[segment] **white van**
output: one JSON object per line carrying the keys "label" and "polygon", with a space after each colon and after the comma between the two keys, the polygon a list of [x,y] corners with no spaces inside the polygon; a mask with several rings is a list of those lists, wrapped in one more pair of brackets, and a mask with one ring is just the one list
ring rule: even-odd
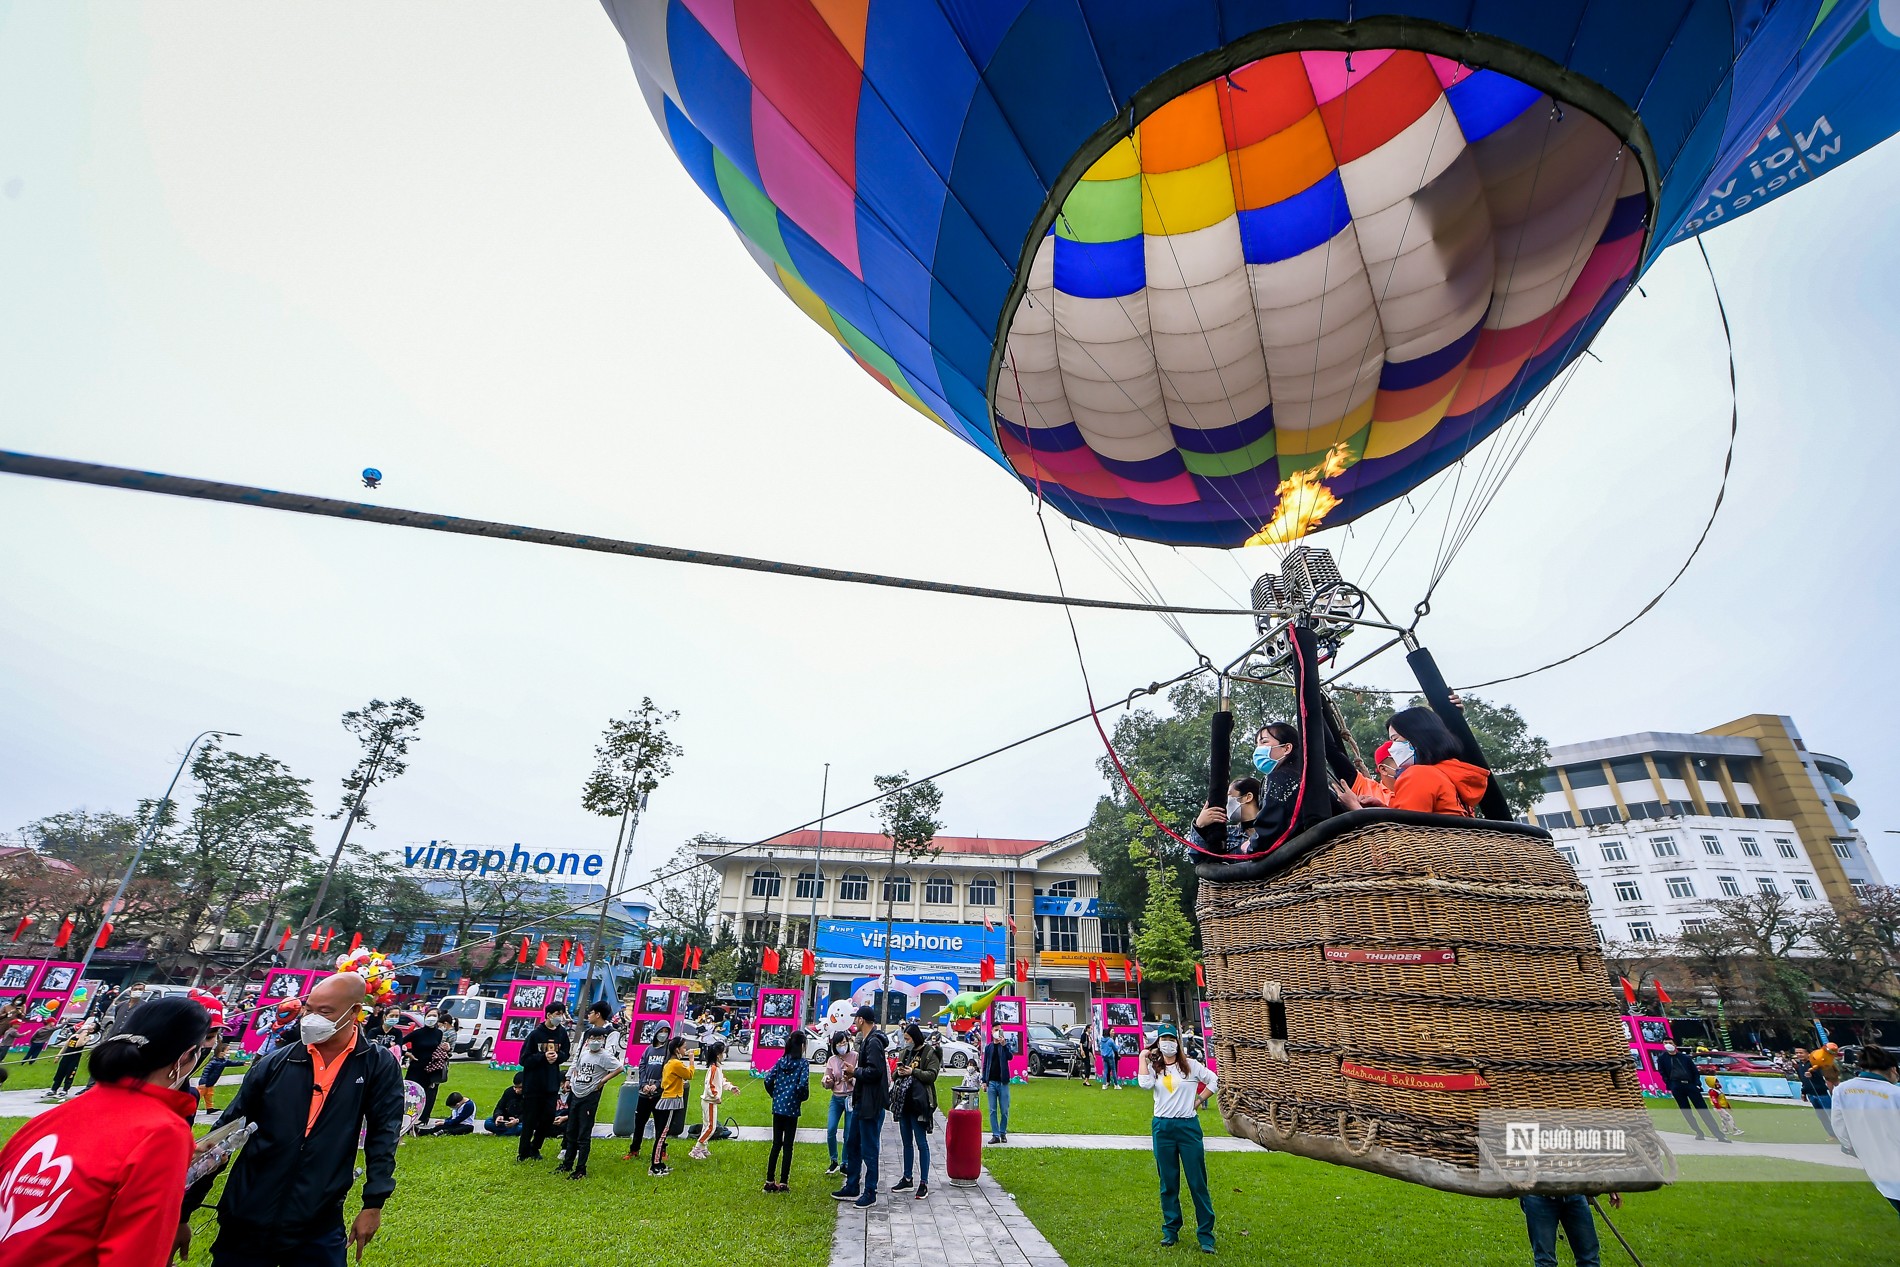
{"label": "white van", "polygon": [[478,1060],[486,1060],[492,1057],[495,1045],[501,1033],[504,1004],[502,998],[477,995],[447,996],[431,1007],[439,1014],[445,1013],[454,1019],[453,1053]]}

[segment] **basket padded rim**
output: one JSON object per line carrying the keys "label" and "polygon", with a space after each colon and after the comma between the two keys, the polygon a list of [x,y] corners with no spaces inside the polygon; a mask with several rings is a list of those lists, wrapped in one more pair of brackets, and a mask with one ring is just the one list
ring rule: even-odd
{"label": "basket padded rim", "polygon": [[1307,854],[1341,836],[1365,828],[1387,825],[1488,832],[1552,842],[1548,830],[1510,820],[1479,819],[1382,808],[1357,809],[1328,818],[1262,858],[1241,862],[1197,862],[1194,869],[1201,883],[1253,883],[1268,879],[1289,868]]}

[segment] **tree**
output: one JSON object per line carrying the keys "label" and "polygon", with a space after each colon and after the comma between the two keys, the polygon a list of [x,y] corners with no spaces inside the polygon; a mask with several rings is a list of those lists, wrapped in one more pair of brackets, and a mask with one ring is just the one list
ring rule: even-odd
{"label": "tree", "polygon": [[[136,816],[81,810],[48,816],[26,826],[21,833],[33,855],[12,859],[7,869],[21,913],[35,916],[35,935],[46,939],[48,954],[59,924],[70,915],[75,928],[68,945],[76,951],[92,944],[105,920],[105,909],[123,876],[126,860],[158,805],[146,800]],[[177,892],[169,879],[148,869],[132,879],[112,920],[116,935],[130,939],[145,938],[171,925]],[[161,821],[161,829],[173,819],[168,811]]]}
{"label": "tree", "polygon": [[[569,908],[564,897],[533,877],[509,873],[486,877],[477,872],[457,871],[424,880],[420,886],[432,904],[427,922],[448,926],[453,932],[452,941],[437,957],[453,954],[459,975],[474,976],[496,958],[511,959],[514,947],[498,940],[499,931],[528,926],[555,919]],[[478,927],[494,926],[498,935],[477,936]]]}
{"label": "tree", "polygon": [[873,782],[883,796],[873,813],[883,833],[891,842],[891,873],[886,876],[886,921],[882,988],[887,1001],[892,984],[892,938],[895,892],[890,882],[900,865],[900,855],[906,867],[938,857],[942,849],[933,842],[944,825],[935,817],[941,808],[942,793],[931,779],[918,780],[913,786],[906,770],[877,777]]}
{"label": "tree", "polygon": [[[1549,774],[1547,740],[1531,732],[1528,723],[1513,706],[1494,704],[1476,697],[1462,697],[1462,711],[1513,814],[1525,814],[1544,793],[1543,781]],[[1426,704],[1424,696],[1414,696],[1409,703],[1417,707]]]}
{"label": "tree", "polygon": [[1900,980],[1895,979],[1900,967],[1900,889],[1892,886],[1866,886],[1853,907],[1843,912],[1831,906],[1810,913],[1806,930],[1818,954],[1813,967],[1819,984],[1861,1010],[1878,1006],[1900,1007]]}
{"label": "tree", "polygon": [[364,708],[343,713],[340,724],[356,738],[364,754],[342,782],[344,793],[338,810],[329,817],[344,819],[339,839],[299,930],[299,939],[316,924],[324,907],[331,878],[343,854],[353,825],[359,821],[371,829],[368,795],[374,789],[406,773],[408,748],[418,739],[424,708],[405,696],[391,703],[373,698]]}
{"label": "tree", "polygon": [[1174,868],[1156,854],[1151,854],[1147,900],[1133,940],[1135,954],[1145,977],[1169,984],[1174,991],[1177,1017],[1186,1015],[1180,1004],[1179,985],[1193,978],[1196,959],[1194,926],[1183,910]]}
{"label": "tree", "polygon": [[1809,992],[1814,984],[1812,955],[1804,953],[1809,921],[1806,912],[1789,894],[1765,892],[1705,902],[1706,915],[1701,928],[1685,932],[1673,941],[1683,965],[1728,1008],[1731,1002],[1747,1006],[1794,1033],[1805,1027],[1810,1019]]}
{"label": "tree", "polygon": [[675,850],[661,870],[671,876],[649,885],[648,892],[653,900],[656,930],[687,945],[706,947],[715,940],[721,885],[719,872],[701,862],[698,846],[710,843],[728,844],[712,833],[701,833]]}
{"label": "tree", "polygon": [[611,719],[595,752],[597,764],[582,787],[582,808],[603,817],[620,817],[619,831],[582,991],[583,1002],[590,997],[596,958],[602,955],[608,902],[617,890],[623,858],[649,794],[672,772],[672,760],[684,751],[668,737],[664,725],[679,718],[678,711],[662,712],[649,697],[643,697],[640,707],[629,718]]}

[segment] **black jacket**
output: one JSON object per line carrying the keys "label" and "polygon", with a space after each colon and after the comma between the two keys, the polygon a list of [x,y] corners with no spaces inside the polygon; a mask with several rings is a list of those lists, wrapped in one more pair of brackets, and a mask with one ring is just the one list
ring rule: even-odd
{"label": "black jacket", "polygon": [[[241,1227],[259,1243],[275,1246],[293,1243],[342,1225],[344,1201],[355,1175],[358,1136],[367,1127],[363,1205],[380,1209],[393,1191],[397,1141],[404,1110],[403,1079],[398,1061],[359,1032],[309,1133],[305,1133],[309,1105],[316,1089],[310,1050],[300,1043],[273,1051],[252,1064],[235,1098],[219,1119],[219,1126],[241,1116],[259,1127],[234,1160],[219,1204],[221,1228]],[[186,1212],[201,1204],[212,1183],[206,1178],[187,1195]]]}
{"label": "black jacket", "polygon": [[888,1108],[890,1080],[886,1038],[880,1030],[873,1028],[860,1042],[858,1064],[852,1104],[854,1113],[874,1112],[881,1113]]}
{"label": "black jacket", "polygon": [[492,1118],[507,1118],[520,1119],[523,1115],[522,1097],[521,1092],[511,1085],[502,1092],[491,1115]]}
{"label": "black jacket", "polygon": [[410,1079],[426,1085],[434,1077],[426,1071],[431,1058],[445,1039],[442,1030],[419,1024],[403,1041],[403,1046],[407,1049],[410,1062]]}
{"label": "black jacket", "polygon": [[992,1041],[984,1047],[982,1059],[982,1077],[985,1082],[1008,1082],[1010,1078],[1009,1066],[1011,1054],[1008,1045],[1001,1041]]}
{"label": "black jacket", "polygon": [[1699,1085],[1700,1072],[1693,1059],[1685,1052],[1679,1050],[1674,1053],[1663,1052],[1655,1057],[1656,1072],[1670,1088],[1686,1085],[1692,1086]]}
{"label": "black jacket", "polygon": [[[562,1076],[559,1066],[568,1060],[570,1053],[570,1040],[566,1028],[552,1027],[543,1022],[536,1025],[524,1041],[519,1057],[524,1075],[523,1094],[532,1097],[557,1096]],[[558,1045],[558,1061],[552,1064],[548,1063],[542,1053],[544,1044],[551,1041]]]}

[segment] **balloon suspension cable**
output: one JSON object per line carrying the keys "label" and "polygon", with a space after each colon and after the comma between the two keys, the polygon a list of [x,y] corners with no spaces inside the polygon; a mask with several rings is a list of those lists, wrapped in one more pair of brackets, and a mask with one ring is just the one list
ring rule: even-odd
{"label": "balloon suspension cable", "polygon": [[639,542],[350,501],[10,451],[0,450],[0,472],[55,480],[251,506],[303,514],[460,535],[509,540],[602,553],[819,580],[1013,602],[1171,615],[1252,616],[1245,608],[1170,607],[1144,602],[1050,595],[854,571]]}

